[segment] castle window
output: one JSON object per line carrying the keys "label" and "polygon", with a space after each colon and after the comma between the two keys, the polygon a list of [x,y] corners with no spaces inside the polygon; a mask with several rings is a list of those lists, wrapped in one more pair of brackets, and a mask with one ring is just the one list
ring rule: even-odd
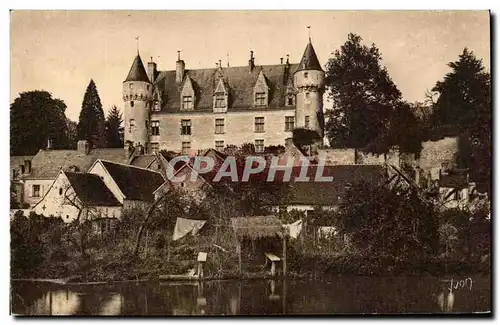
{"label": "castle window", "polygon": [[157,142],[152,142],[151,145],[151,152],[154,153],[155,153],[159,152],[159,143]]}
{"label": "castle window", "polygon": [[151,121],[151,135],[155,136],[160,135],[160,122],[158,121]]}
{"label": "castle window", "polygon": [[129,89],[133,89],[133,85],[131,82],[129,85]]}
{"label": "castle window", "polygon": [[193,108],[193,97],[191,96],[183,96],[182,101],[182,109],[187,110],[192,110]]}
{"label": "castle window", "polygon": [[255,117],[255,132],[258,133],[265,132],[264,127],[264,117]]}
{"label": "castle window", "polygon": [[182,142],[182,154],[189,154],[189,153],[191,149],[191,142]]}
{"label": "castle window", "polygon": [[256,93],[255,94],[255,105],[258,106],[266,106],[266,93],[264,92],[258,92]]}
{"label": "castle window", "polygon": [[181,135],[191,135],[191,120],[181,120]]}
{"label": "castle window", "polygon": [[286,116],[285,119],[285,132],[291,132],[294,128],[294,121],[295,117],[291,116]]}
{"label": "castle window", "polygon": [[259,140],[255,140],[255,152],[262,153],[260,152],[264,152],[264,140],[260,139]]}
{"label": "castle window", "polygon": [[224,119],[215,119],[215,134],[224,134]]}
{"label": "castle window", "polygon": [[149,90],[149,85],[146,86],[147,90]]}
{"label": "castle window", "polygon": [[286,106],[293,106],[294,104],[294,98],[293,94],[289,94],[288,96],[287,94],[286,101]]}
{"label": "castle window", "polygon": [[32,197],[40,197],[40,185],[33,185],[32,188]]}
{"label": "castle window", "polygon": [[133,119],[132,118],[129,122],[129,133],[133,133],[132,132],[135,126],[135,120]]}
{"label": "castle window", "polygon": [[224,141],[215,141],[215,149],[218,151],[223,151],[224,147]]}
{"label": "castle window", "polygon": [[307,92],[305,94],[305,99],[308,100],[309,100],[310,96],[310,94],[311,93]]}
{"label": "castle window", "polygon": [[286,138],[285,141],[285,146],[288,146],[292,144],[293,142],[293,138]]}
{"label": "castle window", "polygon": [[310,118],[309,116],[305,116],[305,124],[304,122],[305,128],[309,128],[310,126]]}
{"label": "castle window", "polygon": [[226,96],[223,94],[216,94],[215,99],[215,108],[225,108],[226,106]]}
{"label": "castle window", "polygon": [[304,72],[304,78],[306,78],[307,80],[308,76],[308,72]]}
{"label": "castle window", "polygon": [[134,107],[134,101],[130,101],[130,106],[133,107]]}
{"label": "castle window", "polygon": [[59,195],[62,195],[63,194],[63,190],[61,186],[59,189]]}

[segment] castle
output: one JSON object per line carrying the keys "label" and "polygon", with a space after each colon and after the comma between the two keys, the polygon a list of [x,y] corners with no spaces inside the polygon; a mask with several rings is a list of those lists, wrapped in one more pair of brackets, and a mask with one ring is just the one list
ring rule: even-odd
{"label": "castle", "polygon": [[220,61],[215,68],[190,70],[181,58],[179,51],[175,71],[158,71],[156,62],[149,62],[146,69],[138,52],[123,85],[124,115],[124,133],[125,147],[142,147],[145,153],[153,153],[163,149],[186,154],[195,154],[198,150],[213,148],[221,150],[228,145],[254,144],[256,152],[263,152],[265,147],[272,146],[285,145],[291,141],[293,128],[307,128],[317,131],[322,137],[324,128],[323,101],[325,74],[320,64],[310,39],[299,64],[290,64],[288,56],[284,63],[282,57],[280,64],[259,66],[255,64],[255,59],[252,50],[247,66],[231,67],[223,67]]}

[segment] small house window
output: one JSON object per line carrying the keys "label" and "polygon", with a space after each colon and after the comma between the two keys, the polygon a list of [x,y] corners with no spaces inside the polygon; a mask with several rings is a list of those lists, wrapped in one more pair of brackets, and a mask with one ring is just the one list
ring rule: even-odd
{"label": "small house window", "polygon": [[182,142],[182,154],[189,154],[189,153],[191,149],[191,143],[189,142]]}
{"label": "small house window", "polygon": [[147,90],[149,90],[149,85],[146,86]]}
{"label": "small house window", "polygon": [[224,132],[224,119],[215,119],[215,134],[223,134]]}
{"label": "small house window", "polygon": [[183,96],[182,101],[182,109],[187,110],[192,110],[193,108],[193,97],[191,96]]}
{"label": "small house window", "polygon": [[59,195],[62,195],[63,193],[63,189],[61,188],[59,188]]}
{"label": "small house window", "polygon": [[264,140],[260,139],[259,140],[255,140],[255,152],[262,153],[260,152],[264,152]]}
{"label": "small house window", "polygon": [[215,141],[215,149],[218,151],[223,151],[224,147],[224,141]]}
{"label": "small house window", "polygon": [[23,165],[20,166],[21,170],[21,174],[24,174],[25,172],[25,166]]}
{"label": "small house window", "polygon": [[151,134],[154,136],[160,135],[160,122],[158,121],[152,121],[151,124]]}
{"label": "small house window", "polygon": [[40,197],[40,185],[34,185],[32,186],[32,190],[33,192],[32,197]]}
{"label": "small house window", "polygon": [[285,116],[285,132],[291,132],[294,128],[294,121],[295,117],[291,116],[287,116],[286,118]]}
{"label": "small house window", "polygon": [[130,101],[130,106],[133,107],[134,107],[134,101]]}
{"label": "small house window", "polygon": [[181,120],[181,135],[191,135],[191,120]]}
{"label": "small house window", "polygon": [[260,133],[265,132],[264,127],[264,117],[255,117],[255,131],[256,133]]}
{"label": "small house window", "polygon": [[266,106],[266,94],[263,92],[257,92],[259,93],[255,93],[255,105],[258,106]]}

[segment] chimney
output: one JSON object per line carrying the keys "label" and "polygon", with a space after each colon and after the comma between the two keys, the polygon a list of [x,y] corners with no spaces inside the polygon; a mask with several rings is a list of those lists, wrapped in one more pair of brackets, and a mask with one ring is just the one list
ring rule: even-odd
{"label": "chimney", "polygon": [[222,64],[220,59],[219,61],[219,65],[218,63],[219,69],[220,70],[222,70]]}
{"label": "chimney", "polygon": [[290,73],[290,67],[289,58],[289,54],[287,54],[287,59],[285,65],[284,73],[283,78],[283,83],[286,85],[288,82],[289,77]]}
{"label": "chimney", "polygon": [[283,57],[281,57],[280,59],[280,63],[282,66],[283,62]]}
{"label": "chimney", "polygon": [[29,160],[25,160],[24,163],[24,173],[26,174],[30,174],[31,172],[31,161]]}
{"label": "chimney", "polygon": [[176,84],[179,85],[181,84],[184,78],[185,65],[184,61],[180,59],[180,51],[176,51],[178,52],[178,59],[176,63]]}
{"label": "chimney", "polygon": [[150,81],[150,82],[154,82],[155,79],[157,75],[157,66],[155,62],[153,62],[153,57],[151,57],[151,61],[149,63],[148,61],[147,74]]}
{"label": "chimney", "polygon": [[52,141],[53,140],[49,139],[47,141],[47,148],[45,149],[50,150],[52,149]]}
{"label": "chimney", "polygon": [[90,143],[86,140],[79,140],[77,144],[77,151],[78,155],[87,155],[90,151]]}
{"label": "chimney", "polygon": [[254,54],[253,50],[251,50],[250,53],[250,58],[249,62],[250,72],[252,72],[255,66],[254,59],[253,53]]}

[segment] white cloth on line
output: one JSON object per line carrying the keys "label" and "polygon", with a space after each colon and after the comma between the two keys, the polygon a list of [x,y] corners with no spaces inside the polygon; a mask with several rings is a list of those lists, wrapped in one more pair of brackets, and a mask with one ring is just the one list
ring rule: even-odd
{"label": "white cloth on line", "polygon": [[186,236],[187,234],[192,233],[192,235],[196,235],[206,222],[206,220],[195,220],[183,218],[178,217],[180,218],[177,218],[173,236],[173,241],[177,240]]}
{"label": "white cloth on line", "polygon": [[335,227],[321,226],[323,227],[319,227],[317,231],[318,233],[318,237],[321,238],[329,238],[337,234],[336,228]]}
{"label": "white cloth on line", "polygon": [[302,220],[297,220],[297,221],[291,224],[286,224],[285,226],[288,230],[290,237],[295,239],[298,238],[299,235],[302,229],[303,224]]}

